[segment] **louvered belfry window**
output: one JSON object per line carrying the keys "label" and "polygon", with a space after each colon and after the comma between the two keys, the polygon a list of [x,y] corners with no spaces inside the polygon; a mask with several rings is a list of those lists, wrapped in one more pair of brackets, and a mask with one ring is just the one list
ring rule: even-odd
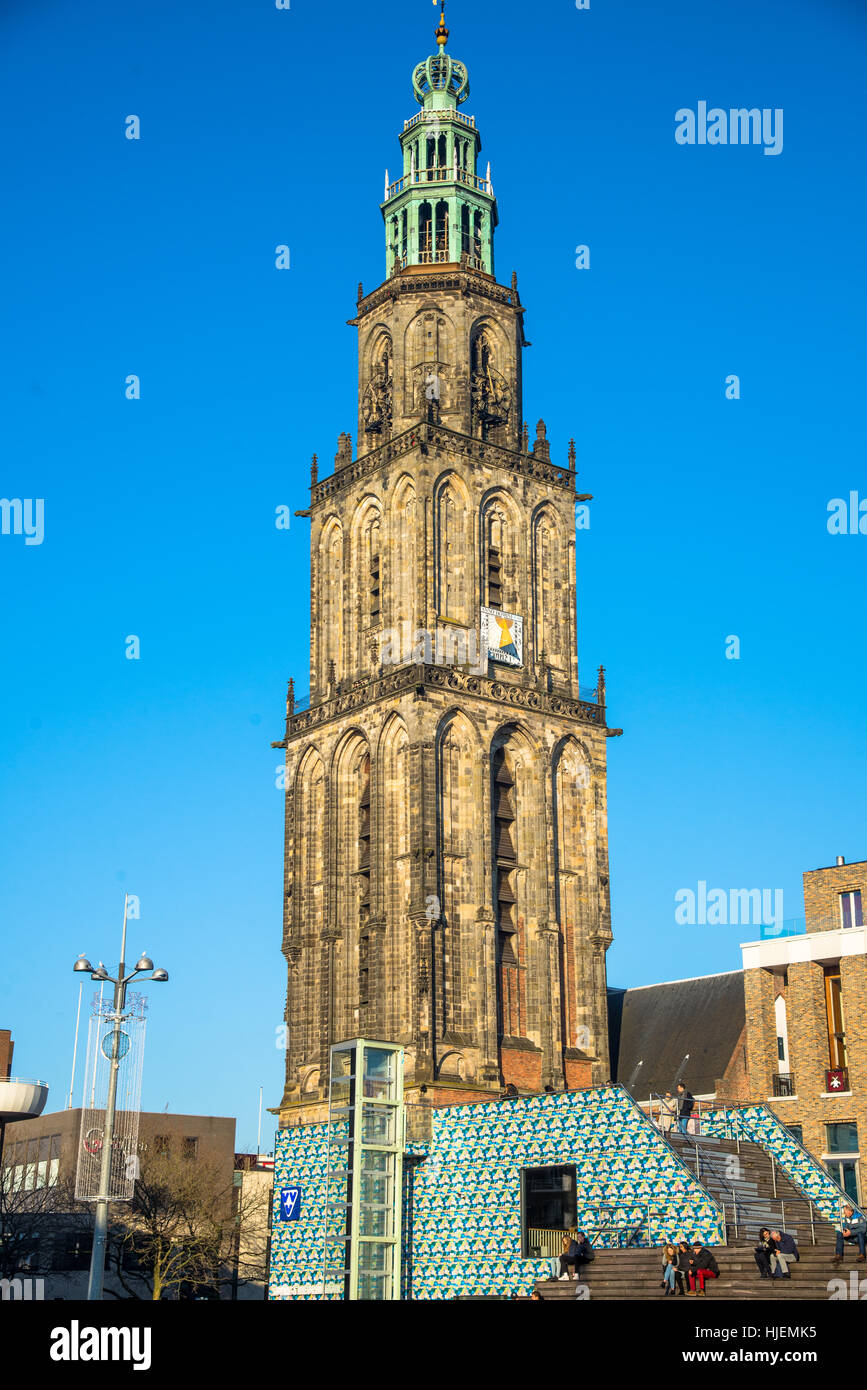
{"label": "louvered belfry window", "polygon": [[517,860],[515,841],[515,796],[514,782],[503,751],[499,750],[495,757],[493,786],[495,855],[496,869],[498,936],[501,960],[505,963],[517,963],[514,939],[517,932],[514,883]]}

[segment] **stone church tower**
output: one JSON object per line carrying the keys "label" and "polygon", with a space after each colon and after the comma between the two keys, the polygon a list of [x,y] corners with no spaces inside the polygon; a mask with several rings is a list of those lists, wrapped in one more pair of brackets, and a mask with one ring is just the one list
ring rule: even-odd
{"label": "stone church tower", "polygon": [[524,314],[515,276],[503,287],[493,273],[497,204],[475,119],[460,110],[469,94],[467,69],[447,53],[448,32],[441,16],[435,55],[418,64],[411,80],[420,109],[401,131],[402,175],[385,186],[386,280],[358,301],[358,447],[343,433],[331,475],[319,480],[314,459],[311,489],[311,644],[309,702],[296,705],[291,685],[284,741],[286,768],[284,954],[288,965],[286,1090],[280,1107],[280,1125],[324,1118],[329,1045],[355,1035],[404,1043],[410,1099],[423,1086],[435,1102],[480,1098],[511,1083],[521,1092],[596,1084],[608,1077],[605,952],[611,940],[606,815],[606,736],[604,681],[587,694],[578,685],[575,552],[575,504],[575,452],[556,465],[541,421],[530,448],[522,413]]}

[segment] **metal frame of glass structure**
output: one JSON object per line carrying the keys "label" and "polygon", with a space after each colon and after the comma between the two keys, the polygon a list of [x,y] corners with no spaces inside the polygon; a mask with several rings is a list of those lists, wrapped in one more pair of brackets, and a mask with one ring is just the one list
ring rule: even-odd
{"label": "metal frame of glass structure", "polygon": [[404,1050],[400,1045],[355,1038],[330,1047],[329,1108],[323,1228],[323,1298],[338,1297],[348,1300],[388,1301],[400,1299],[402,1182],[405,1117],[403,1086]]}

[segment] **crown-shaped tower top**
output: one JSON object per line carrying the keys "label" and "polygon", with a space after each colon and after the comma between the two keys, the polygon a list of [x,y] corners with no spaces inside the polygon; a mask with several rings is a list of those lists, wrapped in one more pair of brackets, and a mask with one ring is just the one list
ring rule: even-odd
{"label": "crown-shaped tower top", "polygon": [[446,52],[448,37],[444,3],[436,32],[437,52],[415,65],[412,77],[413,90],[422,110],[405,122],[400,138],[403,156],[403,176],[392,183],[386,169],[385,198],[381,205],[386,229],[386,273],[388,277],[414,265],[463,264],[494,275],[493,234],[499,218],[488,165],[483,178],[478,171],[482,142],[473,117],[464,116],[458,109],[470,94],[467,66]]}
{"label": "crown-shaped tower top", "polygon": [[445,25],[445,13],[443,5],[439,26],[435,35],[438,47],[437,53],[427,58],[417,65],[413,73],[413,88],[420,105],[428,109],[460,105],[468,98],[470,89],[466,66],[446,53],[449,31]]}

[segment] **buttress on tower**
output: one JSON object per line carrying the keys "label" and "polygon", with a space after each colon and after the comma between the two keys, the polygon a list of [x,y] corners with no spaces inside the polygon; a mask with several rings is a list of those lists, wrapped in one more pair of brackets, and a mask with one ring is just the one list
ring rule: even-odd
{"label": "buttress on tower", "polygon": [[358,301],[358,450],[343,433],[331,477],[311,479],[311,641],[309,703],[286,705],[285,757],[285,882],[283,950],[288,966],[286,1088],[280,1108],[280,1125],[324,1119],[330,1044],[360,1035],[404,1044],[408,1092],[441,1103],[482,1098],[509,1085],[527,1091],[597,1084],[608,1077],[605,953],[611,940],[606,807],[606,736],[604,679],[586,699],[578,685],[575,548],[575,450],[570,443],[567,466],[553,464],[542,421],[530,448],[522,414],[523,309],[514,275],[508,289],[494,278],[497,204],[475,121],[460,110],[470,91],[466,67],[446,53],[448,34],[441,16],[436,53],[415,67],[412,84],[421,109],[401,131],[402,175],[385,186],[386,281]]}

